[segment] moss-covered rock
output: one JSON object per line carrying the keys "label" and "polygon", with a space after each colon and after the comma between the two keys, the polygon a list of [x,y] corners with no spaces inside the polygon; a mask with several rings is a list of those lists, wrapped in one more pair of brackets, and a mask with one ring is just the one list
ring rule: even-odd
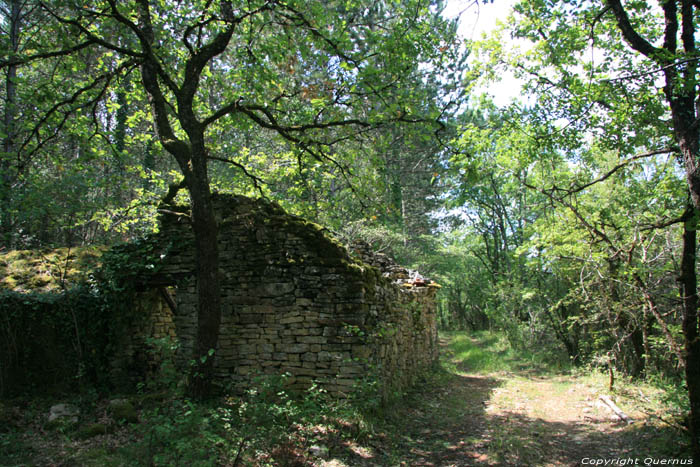
{"label": "moss-covered rock", "polygon": [[58,419],[48,420],[44,423],[43,428],[48,431],[54,431],[69,432],[75,430],[78,426],[78,422],[77,418],[56,418]]}
{"label": "moss-covered rock", "polygon": [[75,438],[83,440],[92,438],[100,435],[104,435],[109,433],[109,428],[107,424],[101,423],[93,423],[88,425],[82,426],[78,428],[74,435]]}
{"label": "moss-covered rock", "polygon": [[117,422],[134,423],[138,423],[138,413],[132,403],[125,399],[115,399],[110,402],[108,408],[109,413],[113,420]]}
{"label": "moss-covered rock", "polygon": [[172,393],[166,389],[161,391],[153,392],[149,392],[139,395],[132,399],[140,409],[154,407],[162,404],[169,398],[172,397]]}

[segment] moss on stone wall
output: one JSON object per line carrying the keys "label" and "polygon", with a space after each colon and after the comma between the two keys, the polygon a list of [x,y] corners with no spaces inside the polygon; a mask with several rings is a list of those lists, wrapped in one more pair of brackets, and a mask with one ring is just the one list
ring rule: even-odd
{"label": "moss on stone wall", "polygon": [[99,267],[100,259],[106,248],[100,246],[84,247],[31,250],[14,250],[0,254],[0,289],[21,292],[47,292],[58,291],[73,287],[85,279],[90,272]]}

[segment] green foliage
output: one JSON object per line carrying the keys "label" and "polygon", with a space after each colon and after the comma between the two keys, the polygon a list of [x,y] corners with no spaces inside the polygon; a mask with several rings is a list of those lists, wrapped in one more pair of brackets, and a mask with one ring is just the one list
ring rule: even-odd
{"label": "green foliage", "polygon": [[368,369],[362,378],[358,379],[352,391],[349,395],[349,400],[353,407],[354,407],[369,420],[373,418],[380,418],[384,414],[386,410],[390,410],[392,403],[396,401],[396,394],[392,393],[390,388],[382,387],[380,376],[380,369],[375,365],[368,365]]}
{"label": "green foliage", "polygon": [[299,433],[327,423],[330,417],[335,417],[342,413],[350,414],[341,402],[328,400],[325,392],[314,386],[304,391],[293,392],[286,388],[288,376],[260,376],[242,398],[227,397],[207,403],[197,403],[184,399],[175,399],[142,412],[142,422],[138,427],[140,441],[124,451],[124,456],[136,465],[218,465],[240,459],[251,461],[264,453],[273,464],[289,462],[288,457],[305,456],[300,453],[294,454],[283,448],[311,436],[307,443],[313,443],[314,434],[310,431],[304,435]]}
{"label": "green foliage", "polygon": [[[187,63],[208,41],[228,35],[228,46],[197,74],[184,80],[195,89],[188,107],[200,122],[205,122],[210,185],[218,191],[265,195],[313,219],[331,220],[338,226],[364,209],[395,219],[402,208],[402,200],[426,204],[425,194],[437,166],[434,122],[453,111],[466,54],[455,35],[456,24],[441,17],[442,2],[412,0],[407,2],[290,2],[270,4],[233,2],[233,15],[241,15],[233,28],[218,5],[200,1],[185,5],[158,1],[149,7],[158,54],[144,54],[140,36],[123,22],[140,14],[137,4],[124,4],[112,10],[110,2],[96,2],[91,10],[67,3],[22,4],[16,18],[3,8],[3,24],[16,23],[17,41],[4,36],[0,44],[2,55],[17,61],[1,63],[17,72],[15,81],[7,74],[8,109],[13,123],[0,131],[5,143],[1,159],[2,229],[12,239],[5,247],[22,245],[71,244],[130,238],[152,231],[157,202],[164,194],[177,166],[153,133],[150,109],[139,66],[130,61],[132,56],[149,57],[167,83],[161,90],[165,101],[174,105]],[[173,118],[169,123],[175,137],[186,139],[183,122]],[[10,189],[9,182],[16,179],[21,189]]]}
{"label": "green foliage", "polygon": [[156,371],[152,374],[147,375],[146,379],[137,383],[137,388],[139,392],[143,392],[147,398],[149,394],[156,395],[166,393],[176,395],[182,395],[184,376],[177,366],[175,357],[179,346],[179,342],[169,337],[157,338],[148,337],[145,341],[150,360],[159,363]]}
{"label": "green foliage", "polygon": [[[675,252],[680,250],[680,219],[687,203],[687,186],[678,169],[669,126],[661,122],[668,105],[648,62],[622,42],[614,14],[603,14],[598,4],[523,1],[517,4],[506,25],[475,45],[477,55],[470,85],[495,81],[504,72],[513,72],[523,83],[528,105],[515,102],[500,110],[484,99],[469,115],[465,115],[450,163],[450,177],[455,187],[448,201],[459,235],[447,238],[479,278],[472,287],[467,281],[446,281],[448,294],[441,310],[443,325],[476,327],[472,316],[486,317],[485,323],[503,331],[513,346],[524,349],[540,344],[558,353],[564,349],[574,363],[612,364],[619,370],[638,376],[657,373],[677,376],[680,344],[677,278],[679,273]],[[650,38],[660,38],[664,27],[654,12],[629,6],[633,21]],[[527,46],[520,48],[503,39],[507,33]]]}
{"label": "green foliage", "polygon": [[0,314],[2,318],[0,329],[2,346],[0,353],[2,367],[0,391],[4,395],[42,391],[69,390],[80,387],[87,381],[94,383],[102,380],[106,363],[106,351],[104,338],[108,319],[102,312],[102,301],[85,286],[58,293],[20,293],[12,291],[0,291]]}
{"label": "green foliage", "polygon": [[217,409],[192,403],[186,400],[174,400],[166,407],[157,407],[142,414],[142,423],[138,426],[142,440],[124,455],[134,465],[195,465],[199,466],[218,465],[220,456],[229,455],[234,452],[238,440],[231,431],[230,412],[227,408]]}
{"label": "green foliage", "polygon": [[111,384],[111,358],[119,348],[121,337],[146,317],[135,315],[133,299],[138,287],[157,271],[161,253],[156,251],[154,242],[142,241],[115,247],[101,255],[99,268],[92,272],[88,269],[95,267],[101,251],[79,250],[77,259],[67,256],[64,250],[42,252],[38,260],[32,252],[12,252],[2,257],[7,271],[17,271],[9,277],[20,277],[20,272],[25,270],[34,275],[38,263],[45,271],[51,271],[47,264],[59,269],[62,288],[48,286],[49,292],[25,292],[25,283],[16,286],[18,290],[0,290],[0,393],[4,396],[22,393],[71,391],[77,389],[86,390],[92,386],[103,388]]}

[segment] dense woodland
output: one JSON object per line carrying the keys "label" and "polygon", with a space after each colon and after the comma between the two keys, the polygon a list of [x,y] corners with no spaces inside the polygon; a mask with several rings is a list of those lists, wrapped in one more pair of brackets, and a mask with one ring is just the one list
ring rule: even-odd
{"label": "dense woodland", "polygon": [[[360,238],[440,283],[440,324],[444,329],[495,330],[504,334],[514,348],[535,349],[578,366],[688,387],[694,458],[700,461],[700,351],[696,273],[697,211],[700,206],[700,130],[696,40],[700,7],[694,0],[644,1],[600,0],[595,2],[520,0],[506,24],[485,39],[459,37],[458,20],[444,18],[442,1],[419,0],[383,1],[346,0],[135,1],[11,0],[0,2],[0,66],[3,82],[0,104],[0,250],[108,245],[137,239],[155,230],[158,210],[174,199],[191,202],[199,268],[199,356],[215,347],[219,322],[217,228],[209,202],[214,191],[265,197],[328,228],[345,240]],[[479,92],[508,73],[524,83],[520,99],[500,108]],[[190,393],[196,397],[208,394],[206,358],[193,372]],[[463,15],[474,15],[478,5],[465,4]]]}

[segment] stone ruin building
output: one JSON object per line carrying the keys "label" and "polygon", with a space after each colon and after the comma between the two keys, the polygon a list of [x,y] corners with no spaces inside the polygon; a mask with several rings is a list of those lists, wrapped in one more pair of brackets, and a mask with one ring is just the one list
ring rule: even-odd
{"label": "stone ruin building", "polygon": [[[438,356],[435,295],[438,285],[411,274],[384,255],[372,253],[367,245],[357,244],[352,254],[321,227],[286,213],[275,203],[238,196],[216,195],[214,200],[219,224],[220,260],[222,275],[223,310],[218,348],[215,355],[216,383],[243,392],[259,374],[288,374],[287,383],[293,388],[305,388],[314,382],[333,394],[348,394],[359,380],[369,375],[376,375],[385,394],[408,387],[419,374],[434,363]],[[184,366],[192,356],[197,328],[195,269],[192,233],[185,217],[172,213],[163,216],[159,233],[152,238],[162,262],[156,275],[147,282],[137,307],[149,316],[147,327],[142,324],[125,338],[123,358],[117,366],[124,369],[143,352],[143,331],[155,337],[172,336],[179,341],[177,364]]]}

